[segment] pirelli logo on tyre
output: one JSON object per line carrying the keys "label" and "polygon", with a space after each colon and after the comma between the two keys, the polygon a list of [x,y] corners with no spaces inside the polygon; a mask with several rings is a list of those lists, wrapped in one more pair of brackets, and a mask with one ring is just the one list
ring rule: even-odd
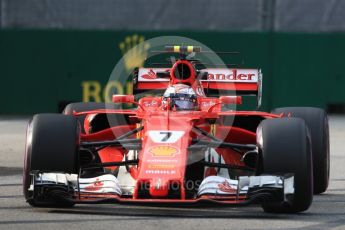
{"label": "pirelli logo on tyre", "polygon": [[152,156],[159,157],[172,157],[176,155],[179,152],[177,148],[170,146],[154,146],[156,147],[152,147],[149,151],[152,155]]}

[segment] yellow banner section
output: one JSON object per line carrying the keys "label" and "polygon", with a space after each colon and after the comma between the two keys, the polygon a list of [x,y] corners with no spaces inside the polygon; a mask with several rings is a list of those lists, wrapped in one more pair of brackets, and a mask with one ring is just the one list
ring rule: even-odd
{"label": "yellow banner section", "polygon": [[82,98],[83,102],[91,102],[89,101],[98,102],[111,102],[112,100],[112,95],[115,94],[132,94],[132,84],[131,82],[127,82],[125,86],[118,81],[110,81],[105,85],[103,87],[99,81],[83,81],[81,82],[82,92]]}

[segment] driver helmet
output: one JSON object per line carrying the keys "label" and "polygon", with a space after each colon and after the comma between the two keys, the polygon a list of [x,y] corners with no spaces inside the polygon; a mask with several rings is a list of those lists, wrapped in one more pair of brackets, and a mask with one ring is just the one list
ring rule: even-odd
{"label": "driver helmet", "polygon": [[189,86],[184,84],[176,84],[168,87],[163,96],[163,105],[167,106],[169,97],[170,99],[170,108],[168,109],[185,110],[197,110],[198,106],[197,102],[197,98],[196,94],[193,89]]}

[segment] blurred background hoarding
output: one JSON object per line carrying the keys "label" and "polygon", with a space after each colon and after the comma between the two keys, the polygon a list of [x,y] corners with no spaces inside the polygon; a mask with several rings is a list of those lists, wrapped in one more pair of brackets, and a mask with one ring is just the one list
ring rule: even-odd
{"label": "blurred background hoarding", "polygon": [[140,41],[164,35],[182,36],[194,39],[217,51],[240,51],[244,57],[245,66],[262,68],[264,75],[264,90],[262,110],[268,110],[280,106],[316,106],[328,109],[331,113],[344,111],[345,99],[345,1],[335,0],[326,1],[322,0],[194,0],[190,1],[180,0],[97,0],[0,0],[0,80],[1,84],[0,97],[0,114],[30,114],[42,112],[58,112],[67,102],[84,101],[109,101],[112,93],[131,93],[131,83],[107,82],[113,68],[127,50],[121,44],[135,45]]}

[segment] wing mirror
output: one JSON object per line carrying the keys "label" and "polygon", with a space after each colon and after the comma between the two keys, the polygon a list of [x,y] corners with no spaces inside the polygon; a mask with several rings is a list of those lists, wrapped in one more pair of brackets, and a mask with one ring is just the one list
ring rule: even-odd
{"label": "wing mirror", "polygon": [[134,97],[134,95],[113,95],[112,98],[112,102],[115,103],[133,103],[135,102]]}
{"label": "wing mirror", "polygon": [[242,97],[240,96],[222,96],[218,98],[220,99],[219,100],[221,104],[242,104]]}

